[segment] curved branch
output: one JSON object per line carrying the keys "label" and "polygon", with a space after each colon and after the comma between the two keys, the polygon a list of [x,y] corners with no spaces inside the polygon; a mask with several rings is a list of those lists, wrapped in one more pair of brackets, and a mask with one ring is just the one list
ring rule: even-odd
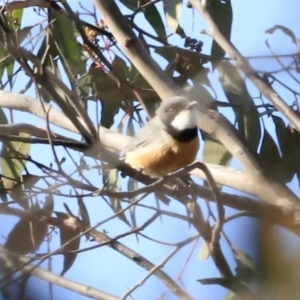
{"label": "curved branch", "polygon": [[206,21],[210,28],[209,31],[205,31],[205,33],[209,34],[229,55],[236,63],[238,67],[242,70],[257,87],[262,94],[271,101],[278,111],[279,111],[289,120],[291,124],[296,130],[300,132],[300,119],[294,110],[290,108],[271,86],[262,79],[255,70],[251,67],[249,63],[235,47],[224,36],[220,31],[213,19],[206,8],[205,5],[201,4],[201,1],[195,0],[190,0],[190,2],[195,9],[201,14]]}
{"label": "curved branch", "polygon": [[6,3],[2,6],[1,7],[2,10],[3,6],[6,10],[11,11],[18,9],[22,9],[30,7],[36,6],[40,8],[45,8],[50,6],[48,1],[46,0],[29,0],[25,1],[17,1]]}
{"label": "curved branch", "polygon": [[[76,226],[76,228],[80,229],[81,233],[86,233],[95,239],[98,244],[107,244],[109,247],[123,255],[129,259],[136,264],[148,271],[153,271],[153,275],[160,279],[168,288],[170,291],[180,299],[189,300],[193,300],[193,298],[186,293],[167,273],[160,269],[156,269],[156,265],[152,263],[144,257],[130,248],[123,244],[113,238],[111,238],[106,234],[91,227],[79,219],[72,216],[72,224],[58,218],[39,216],[20,209],[12,208],[2,205],[5,211],[14,215],[29,215],[34,218],[45,221],[54,226],[59,226],[63,222],[64,226]],[[109,298],[111,295],[104,293],[109,296],[106,298],[96,297],[96,294],[94,294],[95,299],[104,299],[108,300],[113,299],[120,299],[118,298]],[[32,266],[28,266],[30,272],[35,275],[35,270]],[[103,293],[101,291],[95,290],[93,288],[92,292],[95,293],[95,291]],[[46,280],[51,282],[49,277]],[[82,293],[78,289],[77,292]],[[87,291],[83,294],[86,295]],[[155,268],[155,271],[152,270]],[[1,204],[0,207],[1,210]]]}
{"label": "curved branch", "polygon": [[103,16],[105,23],[110,29],[118,43],[120,44],[125,54],[135,66],[146,80],[155,90],[162,99],[181,94],[183,93],[182,91],[173,81],[158,65],[150,56],[144,46],[135,34],[127,21],[120,11],[114,0],[106,1],[108,0],[94,0],[95,5]]}
{"label": "curved branch", "polygon": [[[255,155],[238,135],[235,129],[230,122],[217,112],[210,110],[200,104],[198,106],[199,122],[198,123],[199,127],[208,133],[213,135],[224,144],[227,149],[237,158],[246,170],[249,175],[258,187],[257,192],[257,196],[266,202],[281,206],[283,205],[283,199],[286,199],[285,204],[287,210],[294,210],[299,206],[297,197],[288,189],[283,185],[266,177],[258,163]],[[177,95],[183,93],[166,75],[151,58],[149,54],[136,36],[114,1],[98,0],[93,1],[102,14],[107,25],[113,33],[117,41],[121,46],[128,57],[144,77],[162,98]],[[296,221],[300,220],[300,211]]]}
{"label": "curved branch", "polygon": [[[300,218],[299,216],[300,210],[299,203],[297,197],[293,194],[284,186],[278,183],[263,178],[259,170],[259,166],[253,171],[257,174],[254,176],[251,172],[232,171],[223,167],[208,165],[210,171],[216,182],[219,184],[225,185],[243,191],[243,187],[238,180],[244,181],[244,192],[249,193],[261,198],[267,202],[276,206],[283,211],[284,216],[293,214],[290,222],[298,222]],[[45,120],[46,120],[46,114],[39,100],[27,96],[4,91],[0,91],[0,106],[3,107],[31,113]],[[97,128],[102,146],[115,150],[122,151],[130,141],[130,137],[109,130],[101,126]],[[53,107],[49,112],[49,121],[53,124],[76,133],[78,133],[77,128],[72,123],[64,114],[63,112]],[[101,154],[106,155],[105,159],[110,162],[113,166],[118,168],[128,174],[136,177],[136,172],[120,162],[115,154],[108,152],[102,151]],[[244,152],[239,153],[240,149],[238,146],[229,144],[238,139],[233,127],[231,135],[228,131],[223,139],[233,150],[238,152],[236,156],[240,157],[247,156]],[[98,149],[96,145],[84,153],[93,157],[98,157]],[[226,121],[223,117],[219,122],[222,126],[218,128],[220,135],[223,129],[222,121]],[[199,171],[194,171],[196,176],[205,179]],[[48,103],[43,103],[44,108],[48,107]]]}
{"label": "curved branch", "polygon": [[[230,187],[248,194],[257,195],[257,185],[247,173],[242,171],[217,165],[210,164],[206,164],[215,180],[218,184]],[[12,109],[30,113],[46,121],[46,114],[39,100],[28,96],[12,93],[13,92],[0,91],[0,107]],[[99,132],[99,136],[101,143],[104,147],[119,151],[123,151],[127,144],[130,143],[131,137],[109,130],[104,127],[95,125],[97,132]],[[50,123],[64,129],[71,131],[75,133],[79,133],[77,128],[73,124],[64,114],[62,111],[54,107],[53,106],[49,112],[49,119]],[[0,132],[0,133],[4,133],[6,127],[11,128],[11,134],[15,134],[22,131],[17,129],[28,129],[30,134],[34,134],[38,137],[46,137],[46,131],[44,136],[41,131],[37,131],[38,127],[28,124],[21,127],[16,124],[0,125]],[[204,173],[200,170],[194,170],[190,173],[201,179],[206,180]],[[96,157],[96,156],[91,149],[86,154]],[[49,104],[45,103],[43,105],[46,111],[49,107]],[[57,138],[63,138],[63,136],[58,135]]]}
{"label": "curved branch", "polygon": [[[87,113],[83,108],[81,104],[72,91],[60,80],[51,72],[46,68],[43,65],[42,61],[36,56],[22,47],[16,47],[13,37],[15,37],[8,31],[3,30],[0,33],[0,43],[22,66],[27,75],[28,75],[37,83],[43,86],[58,104],[63,111],[79,130],[89,145],[93,145],[94,139],[97,135],[97,134]],[[28,61],[34,64],[35,70],[31,69],[27,62]],[[61,90],[65,96],[62,96],[58,91]],[[81,119],[76,118],[77,114]]]}
{"label": "curved branch", "polygon": [[22,272],[27,273],[31,273],[29,274],[47,281],[48,282],[72,291],[85,296],[95,299],[102,300],[119,300],[120,298],[110,294],[94,288],[90,286],[84,285],[79,283],[55,274],[50,271],[40,267],[36,267],[32,265],[24,265],[24,260],[26,264],[26,261],[30,258],[17,259],[15,256],[11,257],[5,250],[1,245],[0,248],[0,256],[4,256],[4,263],[8,261],[9,262],[14,264],[12,265],[18,266],[23,263]]}

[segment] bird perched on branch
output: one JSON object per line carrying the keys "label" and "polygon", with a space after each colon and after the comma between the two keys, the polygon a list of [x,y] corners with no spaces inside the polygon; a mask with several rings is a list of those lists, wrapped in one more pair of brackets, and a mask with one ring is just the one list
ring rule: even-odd
{"label": "bird perched on branch", "polygon": [[132,142],[125,148],[125,162],[133,168],[143,172],[143,173],[152,177],[163,177],[169,173],[174,172],[186,166],[194,161],[199,148],[199,143],[197,121],[197,113],[195,109],[196,101],[191,102],[187,98],[178,96],[170,98],[162,103],[156,112],[156,116],[152,119],[132,138]]}

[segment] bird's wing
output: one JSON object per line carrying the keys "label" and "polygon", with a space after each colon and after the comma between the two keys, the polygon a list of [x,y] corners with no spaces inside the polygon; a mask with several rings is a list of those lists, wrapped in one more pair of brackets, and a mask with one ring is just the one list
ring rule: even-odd
{"label": "bird's wing", "polygon": [[126,146],[125,151],[126,152],[132,151],[133,150],[137,148],[145,147],[155,140],[156,143],[159,143],[156,145],[162,145],[160,144],[164,142],[164,139],[162,135],[162,131],[163,125],[160,120],[156,117],[155,117],[143,127],[141,129],[133,138],[131,142]]}

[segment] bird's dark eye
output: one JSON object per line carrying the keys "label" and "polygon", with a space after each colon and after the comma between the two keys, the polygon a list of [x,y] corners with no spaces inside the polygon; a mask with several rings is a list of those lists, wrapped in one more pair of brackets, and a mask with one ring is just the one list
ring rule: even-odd
{"label": "bird's dark eye", "polygon": [[175,111],[175,109],[171,107],[170,106],[169,111],[170,113],[174,113]]}

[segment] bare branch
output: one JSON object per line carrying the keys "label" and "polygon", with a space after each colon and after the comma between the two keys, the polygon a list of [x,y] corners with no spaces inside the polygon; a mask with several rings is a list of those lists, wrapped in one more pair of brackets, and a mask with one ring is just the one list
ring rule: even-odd
{"label": "bare branch", "polygon": [[[100,244],[104,243],[110,245],[108,246],[117,251],[138,265],[147,270],[150,271],[156,266],[138,253],[110,237],[106,234],[95,229],[101,223],[97,223],[95,226],[91,227],[86,224],[82,221],[77,218],[72,217],[72,226],[76,226],[81,232],[80,236],[87,233],[94,238],[96,242]],[[160,269],[156,269],[153,275],[159,278],[168,288],[168,289],[180,299],[193,300],[174,280],[168,275]],[[70,226],[66,220],[62,220],[58,218],[49,218],[41,216],[37,216],[30,214],[31,217],[37,218],[41,218],[54,226],[58,226],[61,224],[68,226]],[[24,215],[28,215],[29,213],[23,210],[17,209],[13,209],[13,211],[19,211],[20,214]],[[72,241],[71,239],[59,248],[60,249]],[[30,272],[34,272],[35,268],[34,270],[30,265]],[[53,254],[57,251],[54,251],[50,254]],[[10,208],[6,207],[6,211]],[[131,206],[129,205],[127,209]],[[104,222],[108,220],[104,220]]]}
{"label": "bare branch", "polygon": [[182,94],[182,90],[167,76],[150,56],[141,42],[136,36],[125,17],[121,13],[118,6],[116,5],[115,1],[97,0],[93,0],[102,15],[107,25],[113,33],[114,36],[122,48],[124,52],[131,61],[143,76],[155,90],[162,99]]}
{"label": "bare branch", "polygon": [[[217,132],[217,136],[222,136],[223,142],[225,141],[242,161],[246,161],[251,171],[243,172],[235,170],[233,175],[229,176],[228,173],[233,173],[225,168],[215,167],[208,166],[212,175],[217,183],[226,185],[238,189],[243,187],[238,184],[239,180],[234,184],[236,176],[249,186],[244,191],[276,205],[284,214],[289,216],[291,222],[298,222],[300,212],[298,198],[293,194],[284,186],[270,180],[265,179],[259,168],[259,166],[254,160],[254,165],[247,155],[251,151],[244,146],[246,153],[239,148],[236,143],[240,144],[239,139],[236,134],[235,130],[229,122],[223,118],[216,117],[215,121],[219,128],[212,127],[211,130]],[[44,109],[38,100],[27,96],[3,91],[0,91],[0,106],[3,107],[31,113],[45,120],[46,120],[46,114],[44,110],[49,108],[47,103],[43,103]],[[130,137],[109,130],[101,126],[96,126],[102,145],[108,148],[122,151],[130,140]],[[78,131],[71,121],[59,110],[53,107],[49,113],[49,122],[65,129],[78,133]],[[107,152],[106,155],[103,151],[102,154],[113,166],[117,167],[122,171],[133,176],[137,176],[136,172],[120,161],[116,154]],[[84,153],[93,157],[98,157],[98,149],[93,147]],[[224,122],[229,123],[231,129],[230,132],[226,132]],[[143,178],[144,182],[149,184],[152,181],[146,180],[146,176],[140,175],[136,178]],[[205,194],[210,198],[213,195],[209,191]],[[239,204],[238,199],[230,203]],[[206,116],[201,122],[209,119]],[[198,192],[204,193],[204,189]],[[194,171],[197,176],[199,172]],[[214,116],[214,112],[209,112]],[[233,140],[237,142],[234,144],[232,142]],[[202,174],[199,178],[204,178]]]}
{"label": "bare branch", "polygon": [[[218,112],[209,110],[199,103],[198,108],[199,120],[198,125],[201,129],[214,136],[223,143],[228,150],[239,160],[246,170],[249,175],[258,187],[256,195],[264,201],[280,206],[282,205],[284,199],[287,210],[294,210],[298,206],[299,200],[289,189],[281,184],[271,179],[266,177],[257,160],[255,155],[238,135],[234,127],[222,116]],[[106,23],[113,33],[118,43],[122,46],[125,53],[139,71],[152,86],[162,98],[172,96],[183,93],[166,76],[149,55],[135,35],[114,1],[94,0],[95,4],[103,16]],[[300,209],[295,220],[297,223],[300,219]]]}
{"label": "bare branch", "polygon": [[[93,288],[90,286],[84,285],[55,274],[51,272],[40,267],[36,267],[31,265],[23,266],[22,271],[24,273],[30,272],[30,274],[37,277],[45,280],[51,283],[62,287],[93,299],[104,300],[119,300],[120,298],[113,295],[107,293],[98,289]],[[9,257],[9,255],[1,245],[0,251],[1,250],[0,254],[10,260],[10,262],[15,261],[16,266],[22,261],[24,262],[25,258],[21,259],[17,259],[14,257]]]}
{"label": "bare branch", "polygon": [[213,19],[209,13],[206,7],[201,4],[199,0],[190,0],[190,2],[195,9],[203,16],[210,28],[208,32],[211,37],[226,51],[237,65],[248,77],[257,87],[262,94],[271,101],[276,108],[289,120],[291,124],[296,130],[300,132],[300,120],[298,116],[285,102],[272,87],[263,80],[258,74],[250,65],[249,63],[242,55],[234,46],[231,42],[226,39],[220,31]]}

